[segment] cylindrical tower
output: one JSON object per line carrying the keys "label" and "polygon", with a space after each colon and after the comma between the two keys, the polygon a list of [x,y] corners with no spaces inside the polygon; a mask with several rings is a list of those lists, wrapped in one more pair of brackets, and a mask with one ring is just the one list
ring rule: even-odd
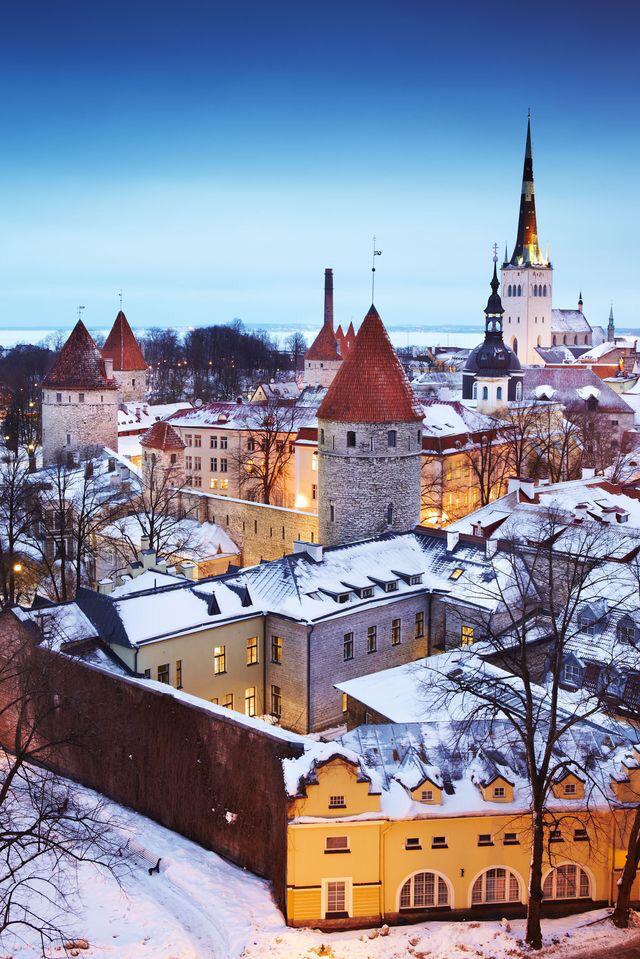
{"label": "cylindrical tower", "polygon": [[319,534],[321,543],[327,547],[360,540],[383,533],[409,531],[419,522],[422,433],[421,426],[423,415],[376,309],[372,306],[364,320],[355,340],[318,411]]}

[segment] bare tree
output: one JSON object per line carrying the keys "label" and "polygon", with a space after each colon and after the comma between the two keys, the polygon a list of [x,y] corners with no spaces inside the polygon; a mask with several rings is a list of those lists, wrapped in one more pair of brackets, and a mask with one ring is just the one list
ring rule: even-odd
{"label": "bare tree", "polygon": [[304,369],[304,357],[308,347],[304,335],[298,331],[288,336],[285,342],[285,347],[291,357],[293,369],[297,371]]}
{"label": "bare tree", "polygon": [[509,446],[505,442],[501,432],[501,423],[496,420],[495,429],[478,431],[470,435],[470,441],[464,449],[464,455],[470,470],[471,482],[478,492],[479,506],[486,506],[490,501],[503,493],[507,478],[511,469]]}
{"label": "bare tree", "polygon": [[72,899],[78,892],[78,868],[85,862],[104,868],[116,878],[122,875],[126,850],[110,806],[45,766],[54,762],[58,751],[89,747],[90,729],[78,730],[76,696],[82,696],[81,689],[71,696],[51,695],[54,688],[67,688],[63,681],[64,657],[52,652],[47,658],[46,669],[39,657],[39,644],[44,642],[37,632],[18,623],[12,613],[4,612],[0,634],[0,932],[10,930],[23,935],[30,931],[38,936],[44,956],[48,942],[66,939],[64,926],[73,907]]}
{"label": "bare tree", "polygon": [[[566,764],[561,748],[563,740],[579,723],[601,709],[602,697],[597,690],[587,689],[575,695],[572,709],[563,708],[562,695],[565,659],[578,627],[578,610],[588,597],[608,594],[611,574],[607,560],[610,531],[593,522],[567,527],[566,516],[552,509],[509,541],[504,541],[491,560],[492,581],[469,587],[468,597],[472,605],[465,613],[468,635],[481,640],[482,658],[471,655],[465,669],[465,657],[444,676],[438,667],[426,667],[427,683],[431,671],[441,685],[443,701],[450,703],[462,696],[474,705],[470,722],[482,717],[489,723],[498,720],[506,721],[522,753],[524,773],[528,784],[531,839],[527,910],[526,940],[534,949],[542,946],[540,918],[543,895],[542,877],[545,853],[549,855],[549,831],[559,828],[557,814],[549,807],[555,783]],[[541,637],[541,613],[547,646],[546,672],[540,669],[539,657],[531,654],[531,641]],[[486,659],[502,667],[498,673],[486,670]],[[580,773],[593,781],[593,773],[586,762]],[[560,541],[566,537],[564,549]]]}
{"label": "bare tree", "polygon": [[27,457],[21,454],[7,453],[0,462],[0,573],[4,606],[11,606],[25,597],[33,586],[34,570],[28,561],[27,546],[31,536],[33,518],[31,513],[32,493],[30,480],[31,476]]}
{"label": "bare tree", "polygon": [[283,498],[287,472],[294,455],[294,442],[304,418],[304,409],[298,404],[271,399],[266,402],[246,407],[246,418],[240,446],[235,456],[237,463],[240,491],[246,497],[263,503],[281,505],[277,502]]}

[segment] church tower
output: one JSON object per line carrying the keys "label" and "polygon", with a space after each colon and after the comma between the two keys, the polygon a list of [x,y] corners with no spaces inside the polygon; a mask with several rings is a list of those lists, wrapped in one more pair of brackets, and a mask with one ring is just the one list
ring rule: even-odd
{"label": "church tower", "polygon": [[542,365],[543,361],[536,350],[536,346],[549,347],[552,343],[552,265],[540,252],[536,213],[531,140],[531,125],[528,117],[520,208],[516,242],[511,258],[507,259],[506,251],[502,272],[502,300],[505,312],[504,333],[507,344],[525,365]]}
{"label": "church tower", "polygon": [[329,547],[357,541],[383,533],[409,531],[419,522],[423,415],[377,311],[372,304],[318,411],[319,536],[322,545]]}

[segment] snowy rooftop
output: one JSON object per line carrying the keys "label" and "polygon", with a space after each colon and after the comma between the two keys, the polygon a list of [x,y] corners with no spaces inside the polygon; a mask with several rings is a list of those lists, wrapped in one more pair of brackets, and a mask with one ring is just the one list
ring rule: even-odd
{"label": "snowy rooftop", "polygon": [[[171,425],[182,428],[197,427],[208,427],[223,430],[254,430],[259,429],[265,408],[259,404],[251,404],[216,402],[202,405],[198,408],[183,410],[167,418]],[[297,429],[309,426],[317,426],[317,417],[315,407],[297,404],[294,406],[282,406],[283,427],[293,426]],[[291,421],[287,417],[286,410],[291,410]]]}
{"label": "snowy rooftop", "polygon": [[587,334],[591,331],[591,327],[583,313],[579,310],[567,309],[552,309],[551,329],[552,333],[580,333]]}
{"label": "snowy rooftop", "polygon": [[637,350],[638,338],[631,336],[615,336],[615,342],[606,341],[596,346],[592,347],[585,353],[580,356],[580,363],[596,362],[617,348]]}
{"label": "snowy rooftop", "polygon": [[149,429],[155,422],[171,417],[181,410],[192,409],[191,403],[181,402],[166,404],[153,404],[129,402],[120,404],[118,411],[118,431],[119,435],[130,433],[142,433]]}
{"label": "snowy rooftop", "polygon": [[545,367],[541,368],[524,368],[524,399],[539,399],[535,390],[543,386],[554,390],[553,400],[566,406],[579,404],[583,407],[585,400],[594,393],[584,393],[586,387],[598,391],[597,398],[600,410],[623,413],[632,413],[631,409],[621,396],[602,380],[591,369],[583,367],[567,365],[560,368]]}
{"label": "snowy rooftop", "polygon": [[[166,525],[166,535],[160,533],[161,545],[160,554],[179,553],[183,559],[204,560],[224,555],[235,556],[239,554],[239,549],[229,535],[218,525],[208,522],[200,523],[193,519],[185,518]],[[101,530],[101,536],[119,540],[124,539],[133,550],[139,550],[142,544],[141,540],[145,533],[147,522],[145,514],[139,516],[131,515],[123,517]]]}

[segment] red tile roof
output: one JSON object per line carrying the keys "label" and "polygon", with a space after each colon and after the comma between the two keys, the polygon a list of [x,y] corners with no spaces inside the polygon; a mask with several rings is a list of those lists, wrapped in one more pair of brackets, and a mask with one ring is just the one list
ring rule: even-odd
{"label": "red tile roof", "polygon": [[336,341],[340,355],[344,358],[348,349],[345,335],[340,324],[335,332],[335,337]]}
{"label": "red tile roof", "polygon": [[347,349],[351,349],[355,341],[356,335],[352,321],[350,324],[345,335]]}
{"label": "red tile roof", "polygon": [[105,364],[99,349],[81,320],[79,320],[63,347],[53,367],[43,382],[44,388],[57,388],[95,390],[118,389],[115,379],[107,379]]}
{"label": "red tile roof", "polygon": [[140,445],[146,447],[159,450],[181,450],[185,448],[185,444],[182,440],[178,433],[169,423],[162,421],[157,421],[151,428],[144,433],[140,440]]}
{"label": "red tile roof", "polygon": [[323,361],[340,360],[340,355],[337,340],[331,325],[328,323],[324,323],[321,329],[305,355],[305,360]]}
{"label": "red tile roof", "polygon": [[124,313],[120,310],[102,349],[102,357],[113,360],[113,370],[118,371],[143,371],[147,369],[148,365],[145,360],[139,345]]}
{"label": "red tile roof", "polygon": [[353,345],[339,369],[318,410],[318,418],[343,422],[363,423],[386,422],[421,422],[424,414],[414,395],[379,315],[373,304],[359,329]]}

